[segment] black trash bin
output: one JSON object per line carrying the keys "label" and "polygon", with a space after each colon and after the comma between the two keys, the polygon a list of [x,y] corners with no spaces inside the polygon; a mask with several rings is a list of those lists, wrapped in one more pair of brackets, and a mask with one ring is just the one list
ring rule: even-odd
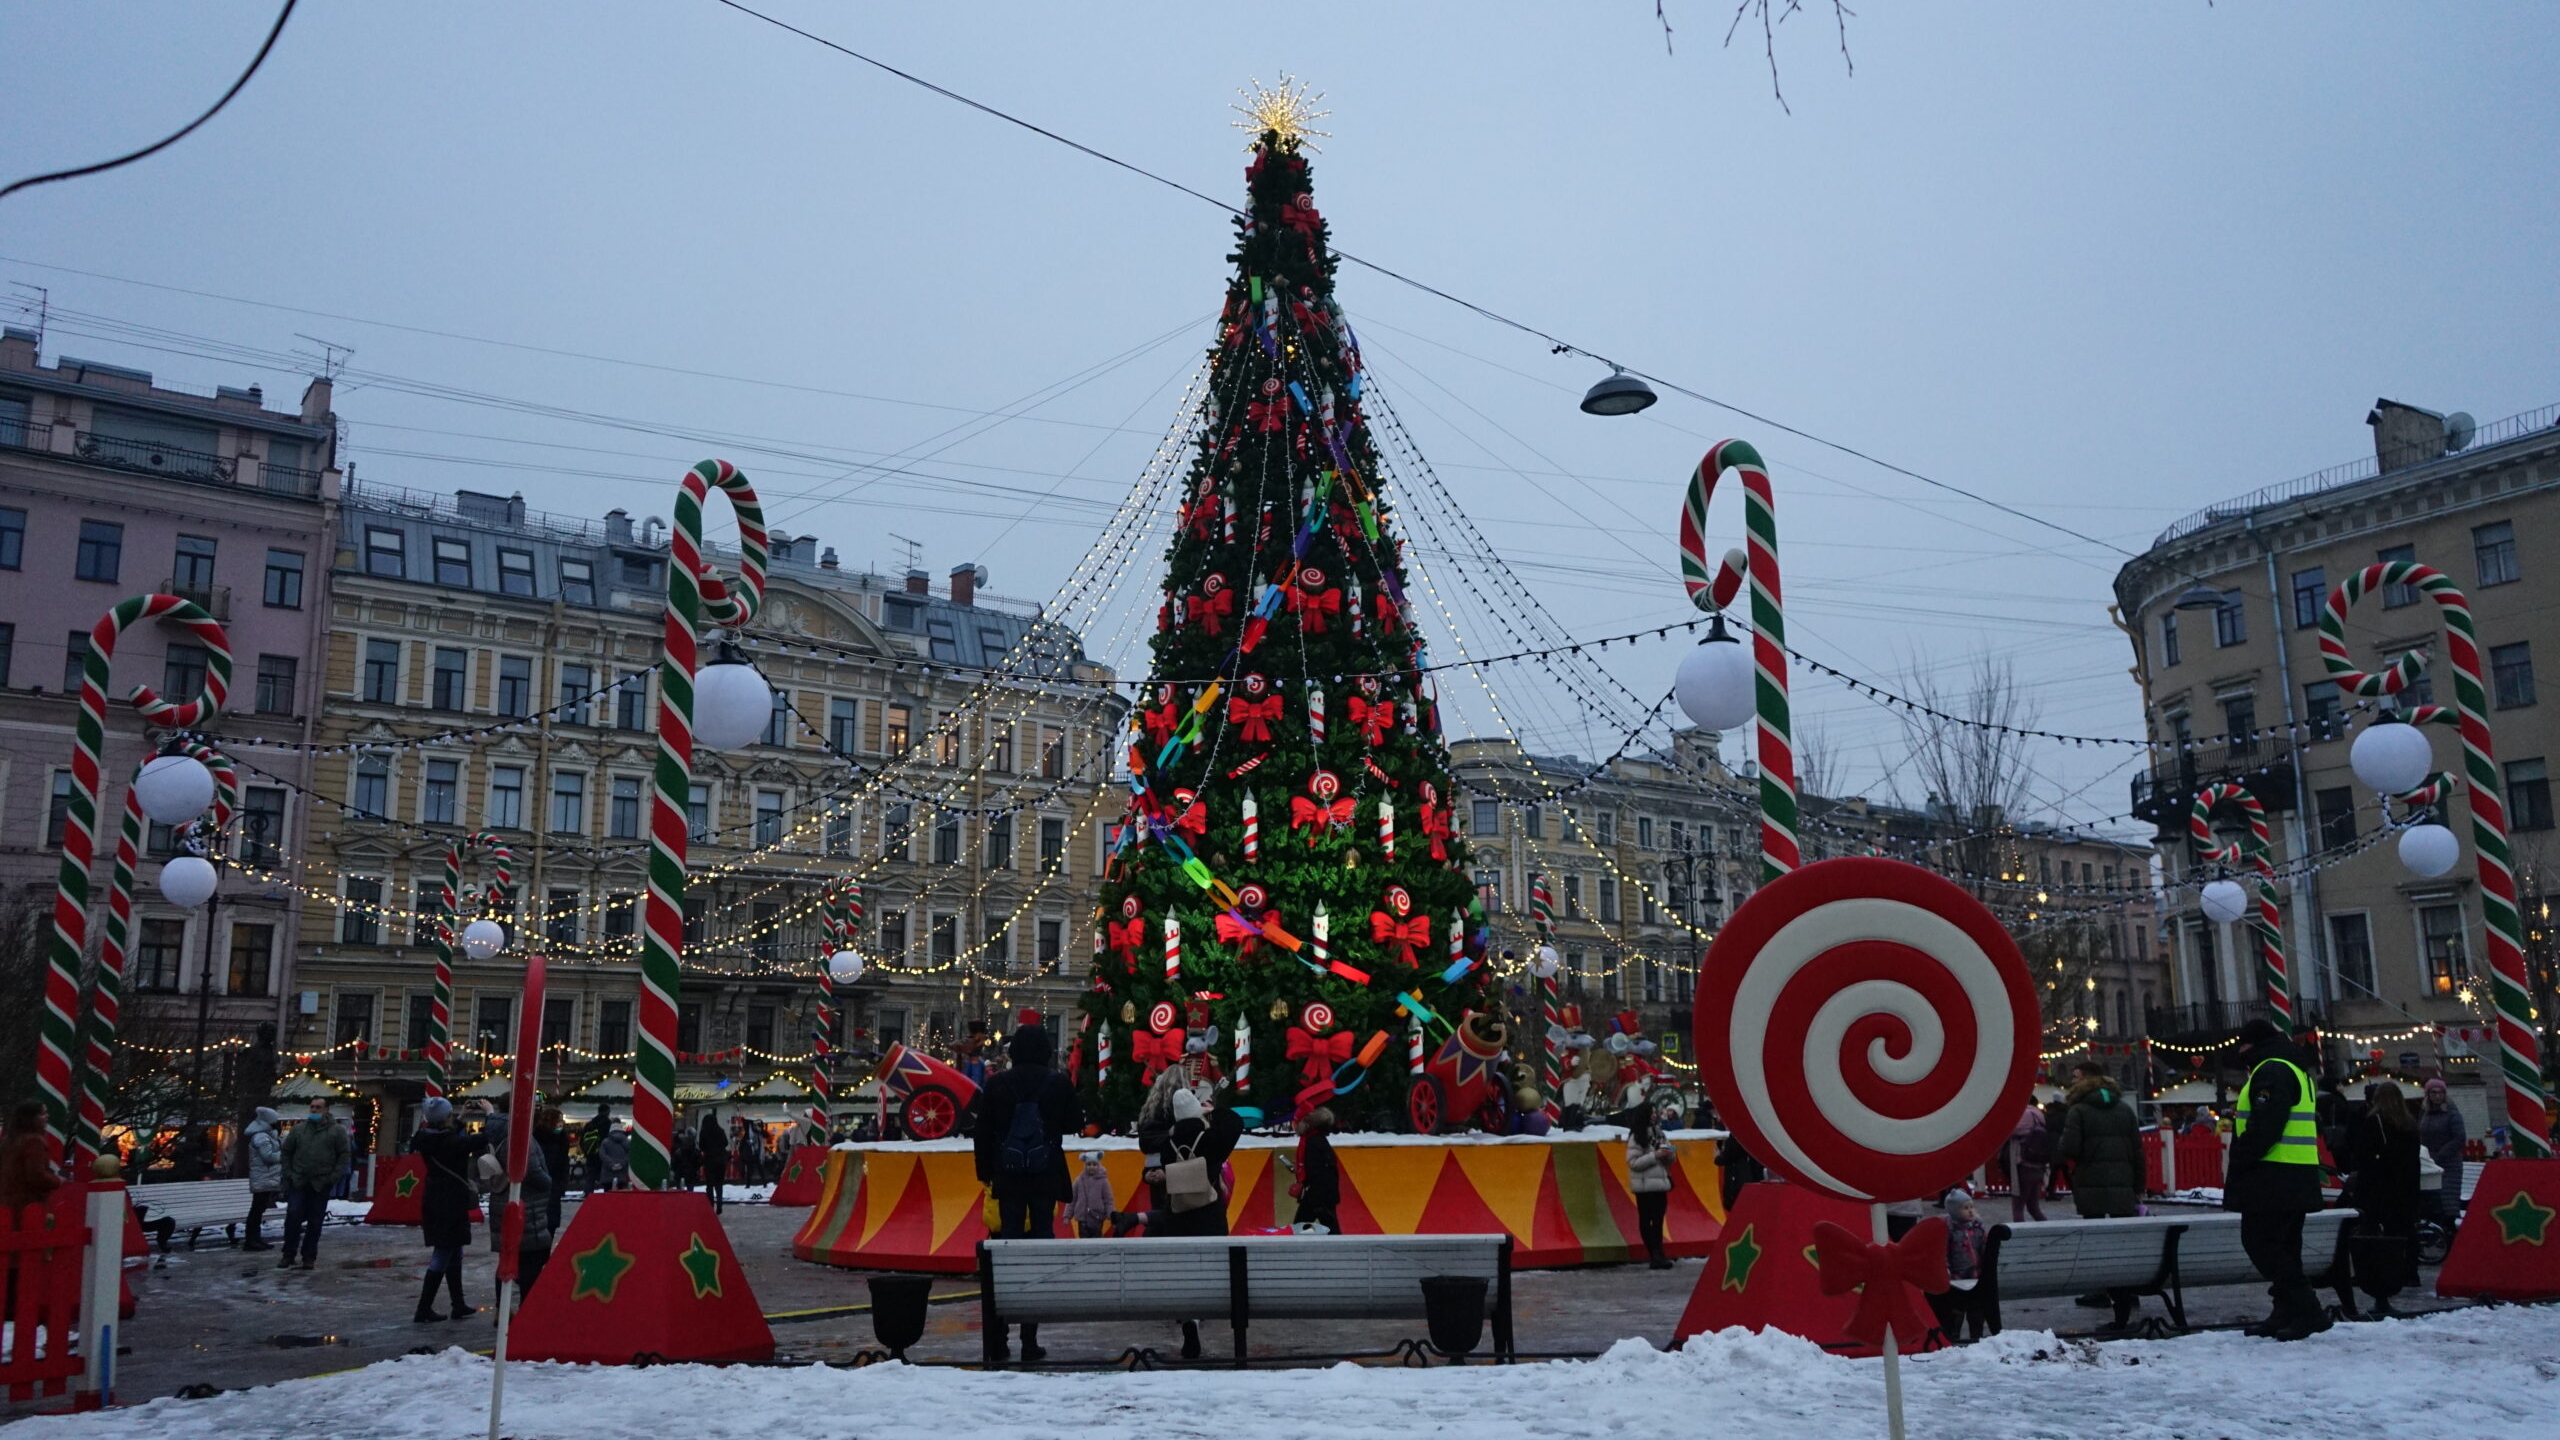
{"label": "black trash bin", "polygon": [[1456,1361],[1462,1359],[1477,1346],[1482,1337],[1489,1280],[1479,1276],[1434,1276],[1421,1279],[1430,1340],[1434,1349]]}
{"label": "black trash bin", "polygon": [[871,1315],[876,1339],[895,1358],[904,1363],[907,1349],[921,1338],[925,1327],[932,1276],[898,1274],[867,1277],[872,1303]]}

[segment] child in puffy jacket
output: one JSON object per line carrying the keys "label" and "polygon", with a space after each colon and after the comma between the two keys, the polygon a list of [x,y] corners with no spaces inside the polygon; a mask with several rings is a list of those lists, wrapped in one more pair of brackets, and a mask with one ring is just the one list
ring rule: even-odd
{"label": "child in puffy jacket", "polygon": [[1979,1217],[1973,1196],[1959,1189],[1948,1194],[1945,1201],[1948,1227],[1947,1262],[1952,1284],[1946,1292],[1929,1296],[1943,1335],[1951,1344],[1981,1337],[1987,1328],[1986,1317],[1976,1300],[1988,1228]]}
{"label": "child in puffy jacket", "polygon": [[1082,1155],[1083,1167],[1073,1184],[1069,1214],[1079,1238],[1097,1238],[1106,1234],[1114,1216],[1114,1194],[1099,1151],[1088,1151]]}

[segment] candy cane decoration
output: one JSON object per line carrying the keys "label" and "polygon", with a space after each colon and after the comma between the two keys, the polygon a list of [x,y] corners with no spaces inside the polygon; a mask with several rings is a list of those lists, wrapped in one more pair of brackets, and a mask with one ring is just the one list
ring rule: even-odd
{"label": "candy cane decoration", "polygon": [[[2255,873],[2259,914],[2255,926],[2268,1006],[2277,1020],[2289,1029],[2294,1013],[2272,855],[2271,834],[2262,805],[2243,785],[2220,782],[2200,790],[2190,809],[2190,837],[2204,863],[2228,863],[2246,859]],[[2250,827],[2245,841],[2226,846],[2218,844],[2211,827],[2210,812],[2226,803],[2241,807]]]}
{"label": "candy cane decoration", "polygon": [[1422,1022],[1419,1015],[1409,1014],[1409,1025],[1407,1043],[1409,1074],[1418,1076],[1426,1073],[1425,1046]]}
{"label": "candy cane decoration", "polygon": [[[821,955],[818,970],[818,994],[813,1025],[809,1120],[813,1131],[813,1143],[825,1143],[832,1130],[832,1072],[837,1009],[832,968],[832,953]],[[822,893],[821,924],[832,950],[853,948],[863,913],[860,881],[848,878],[835,882]]]}
{"label": "candy cane decoration", "polygon": [[[1560,967],[1537,976],[1544,1029],[1542,1036],[1541,1077],[1548,1113],[1560,1113],[1560,1093],[1563,1082],[1563,1052],[1565,1040],[1561,1022],[1562,1014]],[[1544,958],[1533,953],[1533,976]]]}
{"label": "candy cane decoration", "polygon": [[1097,1046],[1097,1068],[1096,1085],[1108,1083],[1113,1061],[1113,1028],[1107,1021],[1099,1027]]}
{"label": "candy cane decoration", "polygon": [[[676,500],[670,537],[660,679],[659,735],[641,962],[641,1021],[635,1064],[632,1112],[640,1142],[631,1155],[632,1173],[645,1188],[663,1189],[670,1178],[677,999],[680,988],[688,832],[686,811],[693,769],[693,703],[702,626],[739,628],[751,621],[763,603],[769,549],[760,505],[749,481],[725,460],[705,460],[686,473]],[[727,492],[739,529],[741,564],[736,582],[726,582],[709,567],[702,550],[703,507],[713,486]]]}
{"label": "candy cane decoration", "polygon": [[2453,675],[2456,719],[2463,748],[2476,864],[2489,957],[2508,1126],[2518,1158],[2549,1158],[2541,1069],[2508,836],[2501,775],[2495,761],[2479,647],[2467,599],[2444,573],[2411,560],[2365,566],[2334,587],[2319,618],[2319,645],[2326,670],[2342,689],[2362,697],[2395,696],[2423,673],[2426,661],[2413,649],[2378,673],[2361,672],[2350,658],[2344,634],[2348,606],[2376,586],[2411,586],[2435,602],[2443,619]]}
{"label": "candy cane decoration", "polygon": [[1326,730],[1326,703],[1325,692],[1321,684],[1309,687],[1307,702],[1307,720],[1312,741],[1320,746],[1324,742]]}
{"label": "candy cane decoration", "polygon": [[479,897],[484,915],[513,910],[512,850],[502,838],[490,831],[476,831],[453,842],[445,853],[441,884],[428,923],[435,959],[426,1051],[425,1092],[432,1097],[446,1094],[449,1082],[454,957],[461,933],[459,924],[462,862],[466,851],[480,849],[491,853],[491,879]]}
{"label": "candy cane decoration", "polygon": [[[138,796],[129,782],[116,846],[98,965],[90,999],[77,1094],[77,1114],[71,1147],[71,1174],[85,1175],[102,1149],[108,1094],[121,1015],[122,990],[132,931],[133,892],[145,823]],[[216,781],[214,806],[209,810],[211,843],[218,845],[238,806],[240,787],[236,769],[225,755],[200,742],[190,742],[180,752],[206,765]],[[188,827],[191,834],[203,823],[201,819]]]}
{"label": "candy cane decoration", "polygon": [[130,699],[146,724],[169,729],[193,729],[217,715],[225,703],[234,658],[221,625],[197,603],[176,596],[152,594],[128,598],[110,609],[92,628],[83,667],[72,759],[72,791],[67,800],[37,1062],[37,1082],[47,1109],[48,1160],[59,1162],[69,1143],[75,1118],[73,1061],[79,1040],[79,1011],[101,787],[108,686],[115,647],[122,632],[139,621],[167,618],[187,627],[208,654],[201,694],[183,702],[167,701],[148,685],[135,687]]}
{"label": "candy cane decoration", "polygon": [[1250,1015],[1240,1016],[1233,1030],[1232,1052],[1233,1056],[1233,1086],[1239,1095],[1249,1095],[1252,1077],[1251,1036]]}
{"label": "candy cane decoration", "polygon": [[1167,983],[1178,985],[1181,980],[1181,934],[1180,921],[1168,915],[1164,922],[1164,975]]}
{"label": "candy cane decoration", "polygon": [[1329,953],[1330,929],[1329,915],[1324,902],[1320,899],[1317,903],[1310,924],[1310,945],[1313,955],[1313,964],[1318,967],[1330,967]]}
{"label": "candy cane decoration", "polygon": [[[1712,446],[1692,474],[1680,521],[1681,578],[1692,600],[1701,610],[1716,611],[1737,595],[1746,578],[1750,588],[1756,687],[1757,748],[1764,884],[1802,864],[1797,835],[1798,809],[1788,690],[1788,677],[1772,488],[1764,462],[1751,444],[1729,439]],[[1740,565],[1730,551],[1711,580],[1706,572],[1704,533],[1708,504],[1719,476],[1728,468],[1740,471],[1745,494],[1745,523],[1749,548]]]}
{"label": "candy cane decoration", "polygon": [[1242,800],[1243,853],[1247,863],[1255,863],[1258,859],[1259,833],[1258,806],[1254,793],[1248,789]]}
{"label": "candy cane decoration", "polygon": [[1382,796],[1378,803],[1377,832],[1382,858],[1388,862],[1394,862],[1396,833],[1394,803],[1391,798]]}

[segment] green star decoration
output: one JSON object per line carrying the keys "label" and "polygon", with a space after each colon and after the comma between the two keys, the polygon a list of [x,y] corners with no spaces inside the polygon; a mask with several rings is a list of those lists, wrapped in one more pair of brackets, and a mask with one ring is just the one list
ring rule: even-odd
{"label": "green star decoration", "polygon": [[1752,1272],[1763,1252],[1753,1236],[1756,1226],[1746,1225],[1727,1246],[1724,1253],[1725,1273],[1721,1287],[1741,1294],[1746,1289]]}
{"label": "green star decoration", "polygon": [[2509,1203],[2490,1212],[2500,1226],[2502,1243],[2544,1245],[2550,1223],[2560,1210],[2536,1204],[2529,1194],[2519,1189]]}
{"label": "green star decoration", "polygon": [[403,1172],[394,1183],[395,1196],[404,1199],[409,1198],[416,1190],[419,1184],[419,1176],[414,1172]]}
{"label": "green star decoration", "polygon": [[591,1297],[605,1304],[612,1303],[621,1280],[636,1262],[636,1257],[620,1249],[614,1235],[609,1232],[596,1246],[571,1256],[575,1277],[570,1300]]}
{"label": "green star decoration", "polygon": [[691,1236],[689,1248],[680,1256],[680,1263],[691,1281],[695,1299],[721,1296],[721,1258],[719,1253],[706,1245],[698,1232]]}
{"label": "green star decoration", "polygon": [[796,1182],[801,1176],[804,1168],[800,1162],[793,1162],[785,1174],[785,1182]]}

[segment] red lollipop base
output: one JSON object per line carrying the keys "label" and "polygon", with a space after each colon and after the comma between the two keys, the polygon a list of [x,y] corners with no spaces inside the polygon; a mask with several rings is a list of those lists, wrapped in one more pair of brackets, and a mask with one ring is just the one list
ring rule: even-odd
{"label": "red lollipop base", "polygon": [[510,1324],[510,1359],[622,1364],[641,1358],[713,1363],[771,1360],[776,1343],[706,1195],[686,1191],[612,1191],[586,1198],[556,1242],[550,1260]]}
{"label": "red lollipop base", "polygon": [[2560,1298],[2560,1160],[2490,1160],[2484,1166],[2435,1287],[2438,1295],[2522,1302]]}
{"label": "red lollipop base", "polygon": [[[1857,1294],[1822,1295],[1812,1254],[1814,1225],[1827,1220],[1863,1237],[1871,1231],[1869,1206],[1781,1182],[1760,1182],[1742,1188],[1672,1339],[1675,1348],[1695,1335],[1737,1326],[1756,1332],[1772,1329],[1810,1339],[1834,1354],[1871,1358],[1881,1350],[1846,1338],[1844,1331],[1857,1305]],[[1925,1297],[1913,1292],[1922,1314],[1929,1313]]]}
{"label": "red lollipop base", "polygon": [[829,1150],[825,1145],[803,1144],[793,1150],[769,1198],[768,1204],[777,1207],[807,1207],[816,1204],[822,1188],[822,1174]]}

